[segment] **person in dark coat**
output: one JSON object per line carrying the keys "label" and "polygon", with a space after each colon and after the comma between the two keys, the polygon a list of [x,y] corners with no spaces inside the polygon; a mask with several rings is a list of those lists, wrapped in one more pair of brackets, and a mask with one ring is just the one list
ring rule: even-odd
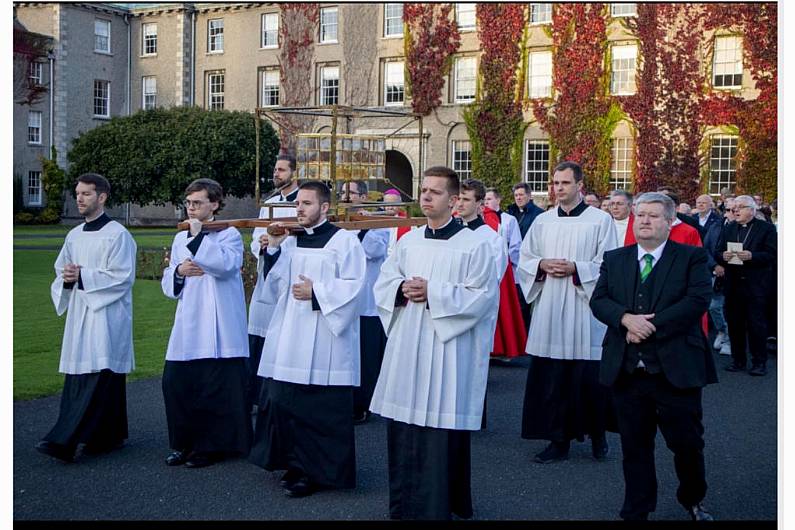
{"label": "person in dark coat", "polygon": [[[514,200],[516,202],[508,207],[507,212],[515,217],[519,225],[522,240],[523,240],[535,218],[545,211],[533,203],[530,185],[522,181],[513,186]],[[518,283],[517,282],[516,287],[521,310],[522,317],[525,327],[525,331],[529,330],[531,315],[531,307],[526,301],[524,296]]]}

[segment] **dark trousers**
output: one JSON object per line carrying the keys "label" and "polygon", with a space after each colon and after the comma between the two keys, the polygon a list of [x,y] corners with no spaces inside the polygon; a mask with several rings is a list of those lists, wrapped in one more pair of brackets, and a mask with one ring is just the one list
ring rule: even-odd
{"label": "dark trousers", "polygon": [[766,316],[767,302],[762,293],[751,293],[751,286],[744,286],[741,290],[726,292],[725,311],[731,345],[732,357],[735,363],[741,366],[745,366],[747,361],[747,348],[750,349],[752,365],[765,365],[767,360],[766,341],[768,330],[768,325]]}
{"label": "dark trousers", "polygon": [[265,338],[257,335],[248,334],[249,346],[248,371],[248,377],[245,395],[246,399],[246,410],[251,411],[254,404],[257,404],[261,391],[263,378],[257,375],[258,368],[260,363]]}
{"label": "dark trousers", "polygon": [[531,319],[531,305],[527,303],[526,298],[521,288],[520,284],[516,284],[517,291],[521,312],[522,317],[525,327],[526,332],[528,332]]}
{"label": "dark trousers", "polygon": [[636,372],[632,375],[622,373],[613,388],[613,399],[622,445],[625,486],[625,500],[619,515],[625,520],[642,519],[656,508],[657,488],[654,453],[656,431],[659,427],[667,446],[674,454],[675,469],[679,482],[677,497],[680,504],[687,508],[702,501],[707,489],[703,451],[704,447],[701,398],[701,388],[680,389],[675,387],[661,374],[650,375]]}
{"label": "dark trousers", "polygon": [[386,337],[379,316],[360,316],[360,361],[361,375],[360,386],[353,388],[353,412],[355,417],[360,417],[368,410],[380,372],[386,344]]}

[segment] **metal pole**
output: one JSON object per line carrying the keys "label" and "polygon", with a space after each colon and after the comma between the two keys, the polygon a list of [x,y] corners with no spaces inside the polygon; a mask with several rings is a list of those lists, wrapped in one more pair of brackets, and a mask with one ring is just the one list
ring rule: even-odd
{"label": "metal pole", "polygon": [[416,201],[419,197],[419,185],[421,181],[424,168],[423,165],[424,154],[423,131],[423,120],[421,116],[418,119],[419,143],[419,158],[418,169],[417,184],[412,190],[415,194],[413,198]]}
{"label": "metal pole", "polygon": [[332,201],[331,206],[332,211],[336,213],[336,207],[337,203],[336,198],[336,147],[337,125],[337,107],[335,104],[332,108],[331,143],[330,147],[329,176],[332,182],[331,197]]}
{"label": "metal pole", "polygon": [[255,111],[255,144],[256,148],[255,159],[255,189],[254,196],[257,207],[259,208],[260,204],[260,121],[258,112]]}

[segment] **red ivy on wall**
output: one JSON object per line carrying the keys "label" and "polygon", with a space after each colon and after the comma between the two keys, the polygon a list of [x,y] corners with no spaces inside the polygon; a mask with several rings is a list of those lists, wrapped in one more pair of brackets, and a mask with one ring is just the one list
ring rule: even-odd
{"label": "red ivy on wall", "polygon": [[413,111],[423,115],[428,115],[442,103],[442,90],[452,62],[452,55],[457,51],[460,44],[460,35],[456,24],[451,15],[452,4],[430,4],[408,3],[403,5],[403,19],[406,29],[404,37],[406,50],[405,54],[409,88],[412,100]]}

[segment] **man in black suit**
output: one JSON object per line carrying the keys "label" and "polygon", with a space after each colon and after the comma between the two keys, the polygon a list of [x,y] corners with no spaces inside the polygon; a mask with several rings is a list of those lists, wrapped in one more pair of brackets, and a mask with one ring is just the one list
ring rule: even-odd
{"label": "man in black suit", "polygon": [[594,316],[609,327],[604,340],[599,383],[611,387],[622,447],[625,484],[625,500],[619,515],[626,520],[645,520],[656,507],[657,485],[654,460],[654,443],[658,425],[669,448],[673,451],[675,467],[679,482],[677,498],[694,520],[712,520],[701,504],[706,492],[701,395],[703,386],[717,381],[711,350],[700,326],[701,316],[709,306],[711,285],[705,249],[669,241],[668,236],[675,217],[675,204],[662,193],[645,193],[635,200],[634,236],[639,243],[607,252],[604,256],[599,278],[590,302]]}
{"label": "man in black suit", "polygon": [[[756,376],[766,375],[766,340],[768,329],[766,314],[766,303],[773,287],[773,268],[777,254],[776,230],[773,225],[755,217],[756,204],[751,196],[743,195],[735,198],[732,210],[736,221],[724,226],[714,252],[715,261],[725,269],[724,284],[726,317],[728,325],[733,361],[725,370],[733,372],[746,370],[746,339],[751,353],[752,367],[748,374]],[[742,243],[742,252],[733,253],[728,251],[729,243]],[[734,263],[739,260],[742,264]]]}

